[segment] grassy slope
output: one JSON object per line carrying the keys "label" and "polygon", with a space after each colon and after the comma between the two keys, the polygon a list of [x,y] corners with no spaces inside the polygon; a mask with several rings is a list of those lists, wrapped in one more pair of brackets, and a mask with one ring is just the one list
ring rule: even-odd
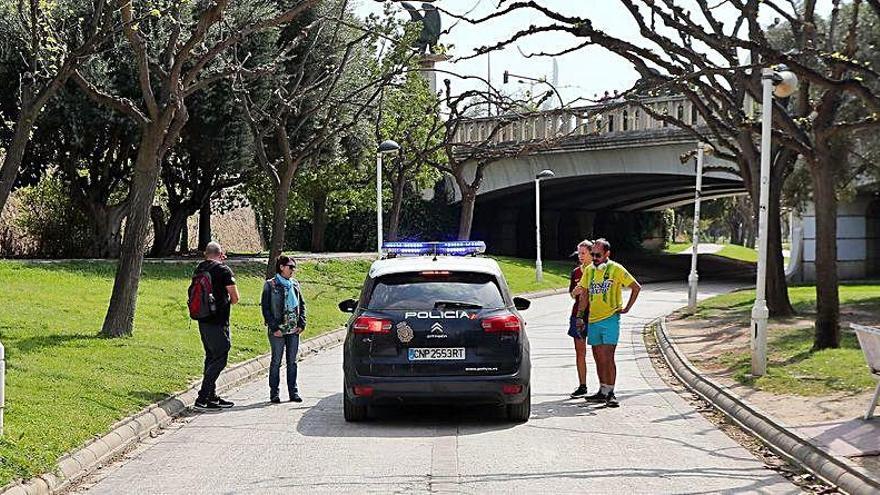
{"label": "grassy slope", "polygon": [[757,263],[757,250],[746,247],[733,244],[725,244],[723,248],[715,255],[742,261]]}
{"label": "grassy slope", "polygon": [[[840,348],[812,352],[813,326],[781,325],[770,330],[768,337],[768,374],[756,380],[750,376],[750,356],[748,352],[737,353],[729,352],[719,358],[718,363],[733,368],[735,380],[775,393],[791,393],[803,395],[820,395],[836,392],[862,392],[874,388],[874,381],[867,371],[864,359],[855,336],[844,331]],[[697,316],[702,318],[734,317],[740,325],[748,325],[752,305],[754,301],[754,290],[749,290],[713,297],[700,304]],[[852,284],[840,286],[840,301],[851,310],[869,312],[880,316],[880,284]],[[808,315],[815,311],[815,286],[800,286],[789,288],[790,299],[797,312]]]}
{"label": "grassy slope", "polygon": [[[0,261],[0,337],[6,349],[7,369],[5,435],[0,440],[0,487],[15,478],[26,478],[51,469],[59,455],[106,431],[117,420],[188,385],[200,377],[203,353],[196,325],[185,314],[185,296],[192,264],[147,264],[141,281],[134,334],[131,338],[107,339],[98,336],[113,281],[114,265],[103,263],[75,263],[56,265],[33,265]],[[329,262],[301,263],[296,277],[302,282],[309,305],[308,337],[340,327],[348,317],[335,307],[339,300],[357,296],[370,261]],[[254,264],[235,267],[242,300],[233,310],[231,364],[268,352],[259,306],[263,266]],[[546,262],[543,284],[535,283],[533,261],[504,258],[499,260],[513,293],[567,286],[570,263]]]}
{"label": "grassy slope", "polygon": [[[113,422],[174,391],[183,389],[200,375],[203,353],[195,322],[188,319],[185,310],[185,295],[192,266],[147,264],[141,286],[133,338],[107,339],[97,336],[112,286],[113,265],[84,263],[32,266],[0,261],[0,334],[7,351],[6,433],[0,442],[0,483],[49,469],[60,454],[75,447],[91,436],[106,431]],[[299,275],[305,286],[306,298],[327,303],[310,305],[309,336],[336,327],[346,319],[334,306],[339,299],[356,295],[369,262],[327,262],[303,264]],[[259,309],[262,264],[239,267],[236,274],[243,301],[234,309],[232,363],[264,353],[267,345]]]}

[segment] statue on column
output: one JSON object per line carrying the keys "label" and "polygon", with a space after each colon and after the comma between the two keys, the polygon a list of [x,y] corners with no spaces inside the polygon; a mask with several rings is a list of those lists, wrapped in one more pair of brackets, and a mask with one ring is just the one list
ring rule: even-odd
{"label": "statue on column", "polygon": [[413,22],[422,22],[422,29],[420,34],[413,46],[422,54],[436,54],[440,35],[442,30],[441,25],[441,18],[438,10],[432,3],[424,2],[421,5],[421,10],[417,8],[408,2],[401,2],[401,6],[407,10]]}

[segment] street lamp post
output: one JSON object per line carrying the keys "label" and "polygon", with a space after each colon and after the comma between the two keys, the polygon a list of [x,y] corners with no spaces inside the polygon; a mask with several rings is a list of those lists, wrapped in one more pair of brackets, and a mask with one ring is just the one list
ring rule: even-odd
{"label": "street lamp post", "polygon": [[383,155],[388,154],[394,154],[400,150],[400,146],[394,140],[386,140],[381,143],[377,150],[376,181],[377,207],[377,254],[380,259],[382,255],[383,233],[383,214],[382,191],[382,167]]}
{"label": "street lamp post", "polygon": [[753,376],[763,376],[766,372],[766,346],[769,311],[766,302],[766,279],[769,193],[773,96],[784,98],[789,96],[797,89],[797,77],[784,66],[780,65],[776,69],[764,68],[761,73],[762,87],[762,121],[760,175],[758,253],[755,302],[751,314],[750,340],[751,346],[751,371]]}
{"label": "street lamp post", "polygon": [[555,176],[554,172],[548,168],[535,175],[535,203],[536,225],[536,280],[538,282],[543,282],[543,276],[541,256],[540,210],[540,179],[549,178]]}
{"label": "street lamp post", "polygon": [[699,241],[699,229],[701,202],[702,178],[703,171],[704,155],[711,152],[714,149],[709,145],[699,141],[697,151],[696,180],[695,191],[694,214],[693,224],[691,268],[688,278],[688,309],[692,314],[696,309],[699,276],[697,268]]}

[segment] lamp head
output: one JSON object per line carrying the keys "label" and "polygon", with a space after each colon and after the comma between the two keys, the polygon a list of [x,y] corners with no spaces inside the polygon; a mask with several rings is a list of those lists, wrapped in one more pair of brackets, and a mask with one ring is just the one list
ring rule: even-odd
{"label": "lamp head", "polygon": [[555,176],[555,174],[552,170],[548,169],[544,169],[535,176],[536,179],[541,179],[553,177]]}
{"label": "lamp head", "polygon": [[377,151],[381,154],[398,152],[401,148],[399,144],[392,140],[385,140],[380,144]]}
{"label": "lamp head", "polygon": [[775,68],[775,73],[773,79],[773,95],[778,98],[786,98],[792,95],[797,90],[798,84],[798,79],[795,73],[789,70],[787,66],[782,63]]}

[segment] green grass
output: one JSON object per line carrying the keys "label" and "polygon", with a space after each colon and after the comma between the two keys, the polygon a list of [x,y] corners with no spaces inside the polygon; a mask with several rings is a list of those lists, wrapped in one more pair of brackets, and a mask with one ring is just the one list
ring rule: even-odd
{"label": "green grass", "polygon": [[[750,375],[750,354],[746,352],[729,352],[717,358],[717,363],[732,369],[734,379],[741,383],[774,393],[787,393],[801,395],[825,395],[835,392],[856,393],[873,389],[874,382],[867,370],[863,355],[855,336],[848,332],[843,332],[840,348],[817,351],[812,350],[814,330],[812,326],[786,326],[781,328],[771,328],[768,337],[768,366],[766,375],[757,379]],[[699,305],[696,317],[713,319],[728,317],[736,319],[740,325],[747,325],[751,308],[754,301],[754,290],[746,290],[710,298]],[[839,291],[841,304],[846,306],[847,311],[856,310],[880,315],[880,285],[869,283],[841,285]],[[806,317],[815,312],[815,286],[798,286],[789,289],[790,299],[795,310]]]}
{"label": "green grass", "polygon": [[753,249],[746,247],[733,244],[725,244],[723,248],[714,255],[747,262],[756,263],[757,261],[757,251]]}
{"label": "green grass", "polygon": [[[713,297],[705,300],[698,305],[696,317],[709,318],[723,316],[748,319],[754,301],[755,293],[753,289],[737,291]],[[880,313],[880,284],[872,283],[853,283],[839,286],[840,304],[863,307],[868,310],[876,310]],[[789,287],[789,298],[795,311],[802,314],[812,314],[815,310],[815,286],[809,285],[802,285]]]}
{"label": "green grass", "polygon": [[[196,323],[187,318],[185,300],[193,263],[173,264],[146,263],[140,285],[134,335],[128,338],[109,339],[98,336],[112,287],[115,264],[85,262],[43,265],[0,260],[0,337],[6,349],[6,391],[5,434],[0,440],[0,487],[17,478],[27,478],[53,469],[57,458],[110,428],[118,420],[189,385],[200,377],[203,354]],[[310,313],[306,338],[340,327],[348,317],[335,306],[340,300],[357,296],[371,261],[347,261],[302,262],[296,276],[302,282]],[[242,297],[240,304],[233,308],[231,364],[266,353],[269,348],[259,306],[264,266],[260,264],[235,265],[234,269]],[[550,287],[567,287],[570,263],[546,262],[543,284],[535,283],[533,261],[506,258],[498,259],[514,294]]]}
{"label": "green grass", "polygon": [[[712,255],[719,256],[741,261],[755,263],[757,262],[757,250],[734,244],[723,244],[723,248]],[[669,254],[676,254],[691,250],[692,244],[690,243],[671,243],[662,251]]]}
{"label": "green grass", "polygon": [[[146,264],[140,287],[134,335],[130,338],[108,339],[98,336],[112,285],[114,266],[106,263],[79,263],[39,266],[0,261],[0,337],[6,349],[7,368],[5,434],[0,441],[0,486],[14,478],[27,477],[50,469],[61,454],[76,447],[94,435],[106,432],[115,421],[181,389],[199,377],[203,353],[195,322],[188,319],[185,308],[185,295],[192,266],[187,264]],[[338,326],[347,318],[335,306],[338,300],[357,294],[369,261],[303,263],[299,275],[310,303],[308,337]],[[233,311],[231,364],[265,353],[267,344],[259,306],[263,265],[245,265],[236,268],[242,299]]]}
{"label": "green grass", "polygon": [[692,243],[669,243],[663,252],[670,254],[677,254],[685,251],[691,248]]}
{"label": "green grass", "polygon": [[768,363],[767,374],[756,379],[751,374],[750,353],[726,353],[719,358],[719,362],[734,369],[733,378],[739,382],[773,393],[812,396],[827,395],[834,392],[857,393],[873,389],[875,383],[867,369],[863,355],[855,335],[847,332],[843,334],[840,348],[812,352],[813,334],[812,327],[773,329],[768,336]]}
{"label": "green grass", "polygon": [[543,261],[543,283],[536,282],[535,271],[535,261],[508,257],[494,257],[501,267],[512,293],[517,294],[551,288],[568,287],[570,273],[577,261],[566,262],[560,261]]}

